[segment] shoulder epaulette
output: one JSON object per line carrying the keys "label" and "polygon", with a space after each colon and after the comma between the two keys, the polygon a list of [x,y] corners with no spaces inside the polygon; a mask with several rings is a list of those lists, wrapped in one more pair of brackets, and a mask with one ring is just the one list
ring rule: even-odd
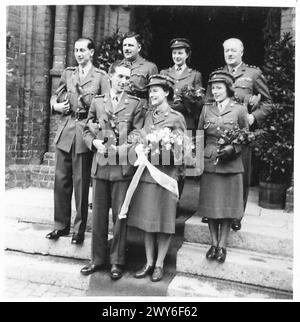
{"label": "shoulder epaulette", "polygon": [[101,98],[105,96],[105,94],[97,94],[99,95],[95,95],[94,98]]}
{"label": "shoulder epaulette", "polygon": [[246,66],[251,68],[258,69],[259,69],[259,67],[252,65],[246,64]]}
{"label": "shoulder epaulette", "polygon": [[224,68],[224,66],[222,66],[216,69],[217,70],[223,70]]}
{"label": "shoulder epaulette", "polygon": [[71,70],[72,71],[76,70],[76,67],[67,67],[66,70]]}
{"label": "shoulder epaulette", "polygon": [[139,101],[140,101],[142,100],[138,97],[128,94],[129,99],[130,98],[135,99]]}

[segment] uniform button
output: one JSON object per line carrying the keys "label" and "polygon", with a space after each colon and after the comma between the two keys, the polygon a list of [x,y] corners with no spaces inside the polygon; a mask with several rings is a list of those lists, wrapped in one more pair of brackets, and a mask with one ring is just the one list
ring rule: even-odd
{"label": "uniform button", "polygon": [[179,80],[177,80],[176,83],[179,83]]}
{"label": "uniform button", "polygon": [[222,119],[222,116],[217,117],[220,119]]}
{"label": "uniform button", "polygon": [[176,87],[175,91],[178,92],[178,89]]}
{"label": "uniform button", "polygon": [[220,130],[220,127],[217,127],[217,130]]}

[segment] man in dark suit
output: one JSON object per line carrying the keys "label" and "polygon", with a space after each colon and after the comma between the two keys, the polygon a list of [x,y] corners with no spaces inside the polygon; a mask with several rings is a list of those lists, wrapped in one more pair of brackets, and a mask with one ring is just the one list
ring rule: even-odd
{"label": "man in dark suit", "polygon": [[129,185],[135,168],[129,163],[127,156],[127,152],[130,146],[127,142],[127,137],[132,130],[139,129],[143,126],[142,107],[141,101],[139,98],[129,95],[125,92],[125,88],[129,81],[130,77],[130,70],[128,66],[116,61],[111,67],[109,72],[109,76],[111,84],[111,89],[109,94],[96,96],[92,102],[88,118],[88,122],[85,128],[84,135],[84,139],[87,146],[94,154],[92,167],[93,189],[93,216],[92,239],[92,258],[90,264],[82,268],[81,273],[84,275],[88,275],[102,269],[106,261],[106,252],[108,244],[108,223],[109,209],[112,208],[113,221],[114,225],[113,232],[113,238],[110,247],[111,279],[116,280],[122,277],[125,260],[126,234],[127,229],[126,219],[119,219],[118,215],[121,209]]}
{"label": "man in dark suit", "polygon": [[104,93],[109,91],[109,82],[106,73],[93,66],[92,59],[94,52],[94,44],[92,40],[88,38],[80,38],[75,42],[74,49],[75,56],[78,66],[66,68],[62,74],[57,91],[52,95],[50,103],[52,112],[57,113],[61,115],[55,140],[56,148],[56,160],[54,190],[54,230],[45,237],[56,241],[61,236],[68,235],[70,230],[71,218],[71,202],[73,189],[75,193],[76,214],[72,239],[72,244],[81,244],[84,240],[84,235],[86,226],[88,211],[88,198],[92,155],[83,140],[83,129],[85,124],[92,99],[95,94]]}
{"label": "man in dark suit", "polygon": [[[242,60],[244,49],[242,41],[236,38],[231,38],[224,41],[223,45],[224,49],[225,66],[218,69],[230,72],[234,76],[235,80],[234,86],[235,88],[235,100],[245,105],[248,110],[248,119],[250,131],[260,127],[266,117],[272,109],[272,100],[267,85],[266,80],[261,70],[258,67],[246,65]],[[242,151],[242,157],[244,169],[243,182],[243,192],[244,210],[246,207],[251,181],[251,161],[252,151],[250,147],[244,147]],[[241,230],[241,221],[235,220],[232,225],[232,230]],[[210,96],[211,91],[209,88],[206,95]]]}

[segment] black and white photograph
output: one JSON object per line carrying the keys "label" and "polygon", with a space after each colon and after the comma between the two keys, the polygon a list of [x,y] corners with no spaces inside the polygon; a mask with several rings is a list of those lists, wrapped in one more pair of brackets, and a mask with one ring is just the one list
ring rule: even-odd
{"label": "black and white photograph", "polygon": [[101,312],[103,317],[127,316],[131,319],[146,316],[200,317],[200,307],[167,307],[167,302],[247,301],[270,302],[292,302],[300,299],[300,291],[298,222],[294,194],[297,173],[295,104],[296,84],[296,14],[299,8],[297,0],[286,1],[198,1],[148,2],[117,1],[31,2],[6,2],[3,11],[1,34],[6,36],[5,50],[6,74],[3,78],[3,103],[5,110],[1,116],[2,221],[3,250],[1,258],[3,287],[1,300],[5,302],[28,301],[83,301],[139,301],[160,303],[143,312],[127,311],[110,306]]}

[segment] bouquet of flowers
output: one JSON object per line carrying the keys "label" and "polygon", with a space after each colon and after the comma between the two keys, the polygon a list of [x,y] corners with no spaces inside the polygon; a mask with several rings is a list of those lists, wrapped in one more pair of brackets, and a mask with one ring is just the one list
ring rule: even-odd
{"label": "bouquet of flowers", "polygon": [[203,99],[205,95],[205,89],[201,87],[199,89],[195,89],[192,85],[186,85],[182,88],[181,93],[181,95],[180,95],[183,100],[186,99],[187,99],[192,102],[200,101],[200,103]]}
{"label": "bouquet of flowers", "polygon": [[253,132],[252,132],[245,128],[241,129],[237,126],[234,126],[232,129],[228,130],[224,130],[217,142],[217,152],[219,156],[217,158],[215,162],[215,166],[219,161],[219,158],[220,154],[225,147],[230,145],[234,146],[235,145],[248,145],[252,143],[255,139],[258,134],[259,131]]}
{"label": "bouquet of flowers", "polygon": [[[153,126],[149,133],[145,133],[140,132],[140,135],[134,135],[131,140],[131,141],[135,143],[139,143],[143,144],[144,150],[150,160],[152,156],[158,155],[161,165],[168,165],[173,164],[173,160],[177,162],[175,164],[180,164],[185,161],[192,157],[193,150],[195,147],[192,141],[192,139],[180,131],[172,131],[169,127],[161,128],[157,128]],[[165,160],[164,160],[164,156],[171,156]],[[170,163],[168,164],[168,159]]]}

